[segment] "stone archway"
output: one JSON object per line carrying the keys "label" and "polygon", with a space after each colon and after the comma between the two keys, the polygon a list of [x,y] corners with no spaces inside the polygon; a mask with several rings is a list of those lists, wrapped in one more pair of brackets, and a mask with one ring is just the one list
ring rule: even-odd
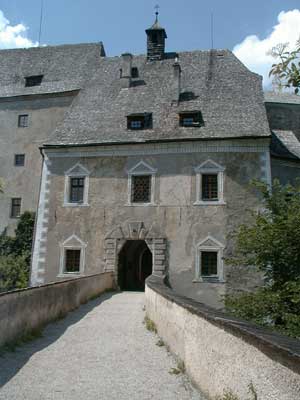
{"label": "stone archway", "polygon": [[118,260],[119,254],[126,241],[135,240],[144,240],[152,253],[152,257],[153,263],[152,267],[153,275],[162,276],[166,274],[167,250],[167,240],[160,233],[159,229],[155,226],[138,221],[131,221],[133,222],[128,222],[121,225],[112,230],[105,238],[105,270],[115,272],[117,278],[118,270]]}
{"label": "stone archway", "polygon": [[152,274],[153,266],[153,256],[151,251],[144,240],[127,240],[118,255],[118,273],[117,280],[118,286],[121,290],[138,291],[145,291],[145,279]]}

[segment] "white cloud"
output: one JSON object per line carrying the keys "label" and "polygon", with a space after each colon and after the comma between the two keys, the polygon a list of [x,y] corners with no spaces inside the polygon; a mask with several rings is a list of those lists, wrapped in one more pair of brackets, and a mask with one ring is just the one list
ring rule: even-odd
{"label": "white cloud", "polygon": [[271,33],[266,38],[262,39],[255,35],[247,36],[241,43],[236,45],[233,50],[234,54],[252,71],[257,73],[263,76],[264,87],[268,87],[271,83],[271,80],[268,75],[271,65],[275,62],[273,57],[267,54],[273,47],[281,43],[289,43],[291,49],[295,44],[300,35],[300,9],[295,9],[287,12],[283,11],[278,14],[278,22],[272,29]]}
{"label": "white cloud", "polygon": [[28,29],[24,24],[10,25],[9,21],[4,15],[0,9],[0,49],[17,48],[23,48],[37,46],[37,42],[31,41],[27,36]]}

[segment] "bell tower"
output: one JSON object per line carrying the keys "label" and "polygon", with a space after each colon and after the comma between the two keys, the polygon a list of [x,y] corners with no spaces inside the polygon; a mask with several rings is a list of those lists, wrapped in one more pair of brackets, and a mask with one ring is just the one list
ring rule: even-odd
{"label": "bell tower", "polygon": [[165,40],[167,36],[165,29],[161,27],[158,21],[158,6],[156,6],[156,16],[154,24],[150,28],[146,30],[147,38],[147,59],[151,61],[161,60],[164,58],[165,50]]}

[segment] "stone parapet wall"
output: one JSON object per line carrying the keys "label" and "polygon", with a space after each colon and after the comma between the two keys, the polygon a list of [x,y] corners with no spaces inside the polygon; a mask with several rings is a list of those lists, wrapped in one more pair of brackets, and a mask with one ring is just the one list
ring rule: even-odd
{"label": "stone parapet wall", "polygon": [[300,396],[300,341],[279,335],[237,319],[229,317],[222,313],[195,301],[179,295],[165,285],[162,278],[152,276],[147,280],[146,291],[146,311],[148,316],[156,325],[158,334],[176,355],[185,363],[186,371],[196,385],[210,398],[223,394],[225,390],[230,390],[242,400],[251,398],[249,392],[249,383],[254,386],[259,400],[298,400]]}
{"label": "stone parapet wall", "polygon": [[114,274],[110,272],[98,274],[55,283],[51,283],[46,285],[9,292],[0,294],[0,347],[17,339],[29,333],[62,316],[94,297],[102,293],[115,287]]}

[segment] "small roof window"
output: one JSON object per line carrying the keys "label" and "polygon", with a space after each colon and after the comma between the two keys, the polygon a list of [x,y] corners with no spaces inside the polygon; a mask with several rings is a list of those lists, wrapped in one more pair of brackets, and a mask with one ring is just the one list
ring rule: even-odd
{"label": "small roof window", "polygon": [[185,127],[199,127],[204,125],[204,122],[202,117],[202,113],[199,111],[184,111],[179,113],[179,120],[180,126]]}
{"label": "small roof window", "polygon": [[152,113],[142,113],[140,114],[132,114],[127,116],[127,129],[132,130],[152,129]]}
{"label": "small roof window", "polygon": [[33,75],[35,76],[31,76],[25,77],[25,87],[27,87],[40,86],[42,82],[43,78],[43,75]]}

